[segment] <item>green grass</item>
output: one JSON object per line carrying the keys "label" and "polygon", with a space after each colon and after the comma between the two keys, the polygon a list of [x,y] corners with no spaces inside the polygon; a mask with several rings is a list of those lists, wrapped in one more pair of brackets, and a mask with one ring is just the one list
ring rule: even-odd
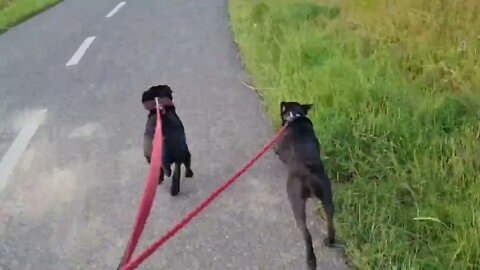
{"label": "green grass", "polygon": [[18,24],[37,14],[54,5],[62,0],[0,0],[0,33],[1,33]]}
{"label": "green grass", "polygon": [[435,1],[427,0],[341,0],[333,1],[311,0],[229,0],[229,7],[232,26],[246,66],[275,123],[279,124],[278,113],[280,101],[294,100],[314,103],[310,116],[314,122],[323,150],[322,154],[330,175],[334,178],[334,195],[337,207],[337,223],[339,236],[347,242],[346,251],[351,265],[358,269],[480,269],[480,27],[480,0]]}

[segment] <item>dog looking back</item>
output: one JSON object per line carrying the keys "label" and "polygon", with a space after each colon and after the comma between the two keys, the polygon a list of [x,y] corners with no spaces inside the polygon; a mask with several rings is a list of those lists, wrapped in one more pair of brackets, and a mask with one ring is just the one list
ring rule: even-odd
{"label": "dog looking back", "polygon": [[182,163],[186,167],[185,177],[193,177],[193,172],[191,168],[191,155],[186,140],[185,130],[182,122],[176,112],[173,102],[172,89],[167,85],[157,85],[150,88],[142,93],[142,102],[144,106],[149,112],[145,128],[144,137],[144,156],[149,164],[151,160],[152,149],[157,117],[156,110],[156,105],[155,98],[157,98],[161,107],[161,118],[163,138],[162,165],[159,182],[160,185],[164,179],[164,175],[172,176],[171,165],[175,164],[172,179],[172,183],[170,191],[172,196],[176,196],[180,190],[180,181],[181,167]]}
{"label": "dog looking back", "polygon": [[282,125],[288,124],[287,129],[278,142],[275,151],[281,161],[287,165],[288,169],[287,192],[288,196],[298,228],[302,231],[306,247],[306,256],[307,266],[309,270],[316,270],[316,258],[313,247],[311,235],[306,224],[306,200],[311,197],[316,197],[321,201],[327,217],[328,229],[328,236],[324,242],[327,246],[331,246],[335,244],[335,232],[333,219],[334,213],[334,207],[332,196],[331,182],[326,173],[322,162],[320,158],[320,145],[314,131],[313,124],[307,116],[307,114],[313,104],[301,104],[297,102],[281,102],[280,106]]}

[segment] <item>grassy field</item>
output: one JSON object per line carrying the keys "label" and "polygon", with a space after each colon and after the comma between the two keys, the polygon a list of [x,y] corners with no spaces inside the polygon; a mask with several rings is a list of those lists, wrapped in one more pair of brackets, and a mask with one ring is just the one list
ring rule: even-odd
{"label": "grassy field", "polygon": [[323,156],[330,175],[334,178],[334,194],[338,211],[337,220],[339,236],[348,243],[346,249],[350,264],[358,269],[480,269],[480,0],[337,0],[333,1],[311,0],[229,0],[229,6],[232,25],[245,65],[277,126],[279,105],[281,100],[295,100],[315,103],[311,113],[323,150]]}
{"label": "grassy field", "polygon": [[6,31],[11,27],[19,23],[52,6],[61,1],[62,0],[0,0],[0,33]]}

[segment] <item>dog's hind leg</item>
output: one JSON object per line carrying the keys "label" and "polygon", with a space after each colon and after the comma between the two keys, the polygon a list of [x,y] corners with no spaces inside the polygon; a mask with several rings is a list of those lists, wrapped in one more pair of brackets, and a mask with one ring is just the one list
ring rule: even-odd
{"label": "dog's hind leg", "polygon": [[316,178],[311,179],[311,187],[315,195],[322,203],[327,219],[328,233],[328,237],[324,239],[325,246],[333,246],[335,243],[335,236],[334,219],[333,221],[334,215],[334,205],[332,195],[331,185],[330,181],[327,176],[323,175],[320,179]]}
{"label": "dog's hind leg", "polygon": [[185,174],[186,175],[184,176],[188,178],[193,177],[193,173],[194,174],[191,168],[191,154],[188,152],[186,157],[185,160],[184,164],[186,168]]}
{"label": "dog's hind leg", "polygon": [[327,216],[328,236],[324,241],[325,245],[331,247],[335,244],[336,240],[334,224],[333,215],[334,217],[334,205],[332,201],[330,200],[329,202],[323,201],[322,200],[322,204]]}
{"label": "dog's hind leg", "polygon": [[308,270],[316,270],[316,257],[314,251],[311,235],[307,227],[306,220],[306,212],[305,207],[307,198],[305,188],[302,183],[300,179],[289,176],[287,183],[287,192],[288,196],[293,212],[297,226],[301,231],[303,235],[306,247],[306,261]]}
{"label": "dog's hind leg", "polygon": [[166,153],[168,152],[164,151],[162,154],[162,163],[163,173],[168,177],[170,177],[172,175],[171,166],[173,162],[171,156]]}
{"label": "dog's hind leg", "polygon": [[175,166],[172,178],[172,183],[170,192],[172,196],[177,196],[180,190],[180,180],[181,168],[181,164],[177,162],[175,162],[174,166]]}

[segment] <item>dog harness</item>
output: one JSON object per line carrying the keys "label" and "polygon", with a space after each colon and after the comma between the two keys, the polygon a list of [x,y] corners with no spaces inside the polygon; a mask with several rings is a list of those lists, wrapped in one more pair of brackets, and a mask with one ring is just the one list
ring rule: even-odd
{"label": "dog harness", "polygon": [[[165,108],[167,107],[171,107],[175,108],[175,106],[172,100],[168,98],[158,98],[158,100],[160,108],[158,108],[162,111],[163,115],[165,112]],[[156,109],[156,104],[155,100],[150,100],[143,102],[144,108],[149,111],[157,110]]]}
{"label": "dog harness", "polygon": [[299,118],[302,118],[303,116],[299,114],[294,114],[290,111],[285,120],[286,120],[287,123],[290,123]]}

